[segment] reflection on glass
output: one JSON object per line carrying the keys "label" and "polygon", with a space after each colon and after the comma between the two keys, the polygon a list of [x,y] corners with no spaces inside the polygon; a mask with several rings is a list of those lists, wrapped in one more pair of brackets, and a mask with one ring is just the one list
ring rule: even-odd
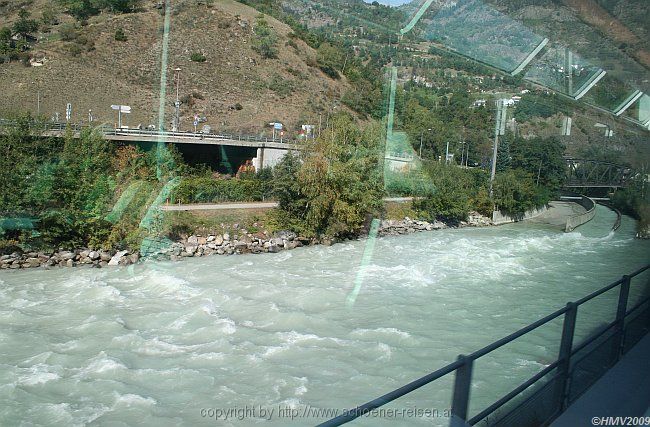
{"label": "reflection on glass", "polygon": [[561,46],[552,46],[538,59],[533,62],[533,63],[525,74],[526,79],[567,95],[578,98],[585,94],[606,73],[601,69],[593,65],[568,49]]}
{"label": "reflection on glass", "polygon": [[534,33],[524,26],[505,15],[477,0],[461,0],[446,3],[431,20],[425,20],[425,33],[424,37],[428,40],[440,43],[461,54],[516,75],[546,44],[548,40]]}
{"label": "reflection on glass", "polygon": [[623,108],[632,101],[634,97],[638,95],[638,91],[610,75],[606,75],[587,92],[583,99],[587,103],[595,105],[615,113]]}

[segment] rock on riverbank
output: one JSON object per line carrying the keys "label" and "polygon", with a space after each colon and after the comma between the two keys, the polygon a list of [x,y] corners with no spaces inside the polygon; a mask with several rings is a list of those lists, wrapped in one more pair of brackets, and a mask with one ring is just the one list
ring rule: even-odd
{"label": "rock on riverbank", "polygon": [[89,265],[96,268],[112,265],[127,265],[138,262],[140,256],[137,252],[133,253],[126,251],[113,252],[105,251],[100,251],[85,248],[72,251],[66,250],[61,250],[53,252],[26,252],[24,253],[14,252],[10,254],[0,256],[0,269],[13,269],[43,267],[71,267],[85,265]]}
{"label": "rock on riverbank", "polygon": [[[341,240],[329,238],[313,239],[302,237],[291,231],[282,231],[271,235],[266,232],[250,233],[245,230],[238,230],[238,234],[228,234],[202,236],[193,235],[182,241],[173,243],[170,248],[160,255],[164,258],[175,260],[192,257],[199,257],[213,255],[228,255],[250,253],[274,253],[299,247],[318,244],[331,245]],[[0,256],[0,269],[14,269],[44,267],[49,268],[58,266],[69,267],[88,265],[92,267],[123,266],[136,263],[141,259],[139,252],[119,251],[100,251],[84,248],[73,251],[61,250],[54,252],[37,252],[15,253]],[[439,221],[430,222],[411,219],[407,217],[402,220],[381,220],[378,231],[379,236],[392,236],[457,227],[475,227],[493,225],[490,219],[475,212],[470,212],[467,222],[463,221],[453,226]]]}

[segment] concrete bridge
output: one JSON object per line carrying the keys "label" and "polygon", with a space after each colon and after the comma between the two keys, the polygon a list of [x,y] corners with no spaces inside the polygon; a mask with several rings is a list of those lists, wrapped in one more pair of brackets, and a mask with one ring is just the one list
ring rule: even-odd
{"label": "concrete bridge", "polygon": [[[161,142],[178,145],[181,151],[190,151],[181,147],[196,146],[221,148],[218,155],[221,159],[231,157],[252,159],[254,165],[258,170],[264,167],[272,167],[288,152],[296,152],[302,149],[299,143],[292,140],[285,140],[281,141],[277,138],[272,138],[240,134],[217,134],[198,132],[175,132],[155,130],[120,128],[114,128],[106,125],[93,127],[87,124],[65,123],[34,123],[32,127],[34,134],[49,137],[61,138],[71,133],[74,138],[79,138],[82,132],[90,130],[98,130],[106,140],[118,142],[152,144]],[[15,121],[0,119],[0,132],[6,132],[7,127],[17,125]],[[230,153],[226,153],[225,147],[230,149]],[[199,149],[198,152],[204,153],[207,151]]]}

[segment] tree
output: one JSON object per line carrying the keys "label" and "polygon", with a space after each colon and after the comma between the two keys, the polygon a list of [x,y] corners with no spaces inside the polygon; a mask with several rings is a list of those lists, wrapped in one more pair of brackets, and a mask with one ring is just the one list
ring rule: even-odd
{"label": "tree", "polygon": [[0,54],[5,54],[9,53],[12,49],[11,40],[11,36],[12,34],[10,28],[4,27],[0,29]]}
{"label": "tree", "polygon": [[259,17],[258,18],[254,29],[255,35],[253,42],[253,48],[264,58],[271,59],[277,58],[278,54],[277,41],[277,37],[266,20],[263,16]]}
{"label": "tree", "polygon": [[494,182],[494,201],[497,209],[508,213],[512,215],[519,215],[531,209],[539,207],[547,203],[551,199],[548,190],[544,187],[537,188],[531,175],[520,169],[514,169],[497,175]]}
{"label": "tree", "polygon": [[30,19],[31,13],[24,8],[19,11],[19,18],[14,24],[13,29],[14,33],[18,34],[25,38],[30,34],[38,30],[38,23],[36,20]]}
{"label": "tree", "polygon": [[497,151],[496,170],[498,172],[503,172],[510,169],[511,163],[510,143],[509,140],[512,134],[510,133],[507,135],[505,135],[499,139],[499,143]]}
{"label": "tree", "polygon": [[114,13],[127,13],[136,10],[141,0],[57,0],[66,9],[68,13],[80,20],[86,19],[97,14],[103,10],[109,10]]}
{"label": "tree", "polygon": [[566,176],[566,164],[563,156],[565,149],[564,145],[556,138],[534,138],[530,139],[516,138],[513,142],[510,149],[512,156],[512,167],[521,169],[527,172],[534,178],[536,185],[544,186],[549,188],[553,192],[557,191],[563,184]]}
{"label": "tree", "polygon": [[325,74],[334,79],[339,79],[340,77],[338,70],[341,70],[345,61],[341,52],[335,47],[329,43],[326,42],[321,44],[318,48],[317,53],[317,60],[319,67]]}
{"label": "tree", "polygon": [[291,228],[308,236],[343,236],[357,232],[362,228],[367,213],[376,213],[381,209],[383,192],[380,170],[378,149],[381,138],[381,129],[373,124],[361,132],[351,118],[342,112],[331,118],[331,126],[323,132],[321,137],[309,143],[302,155],[300,167],[296,158],[288,157],[276,167],[275,175],[277,191],[276,196],[279,200],[278,227]]}

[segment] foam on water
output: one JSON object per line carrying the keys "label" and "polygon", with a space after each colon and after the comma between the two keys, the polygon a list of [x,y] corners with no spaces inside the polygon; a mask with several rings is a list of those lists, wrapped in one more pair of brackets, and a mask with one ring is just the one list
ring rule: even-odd
{"label": "foam on water", "polygon": [[[271,255],[196,258],[174,263],[149,262],[126,269],[64,269],[0,272],[0,425],[33,424],[48,420],[57,425],[105,424],[110,425],[197,425],[205,423],[199,408],[268,405],[296,407],[343,408],[363,402],[421,376],[455,359],[457,354],[471,352],[604,285],[650,261],[650,243],[633,239],[634,224],[627,218],[617,233],[608,232],[614,219],[600,206],[595,221],[567,234],[537,225],[517,224],[495,228],[450,230],[379,239],[354,306],[345,304],[361,263],[365,241],[356,241],[325,247],[308,247]],[[555,341],[561,325],[552,325],[523,343],[505,347],[476,365],[474,400],[480,407],[548,365],[558,352]],[[402,406],[447,408],[450,394],[448,380],[399,401]],[[408,420],[409,425],[447,424],[447,419]],[[357,423],[366,426],[389,425],[389,421],[369,418]],[[295,425],[312,425],[323,419],[294,420]],[[223,425],[249,425],[262,420],[234,421]],[[264,425],[286,425],[286,420],[275,419]],[[598,324],[598,319],[584,318],[588,328]]]}

